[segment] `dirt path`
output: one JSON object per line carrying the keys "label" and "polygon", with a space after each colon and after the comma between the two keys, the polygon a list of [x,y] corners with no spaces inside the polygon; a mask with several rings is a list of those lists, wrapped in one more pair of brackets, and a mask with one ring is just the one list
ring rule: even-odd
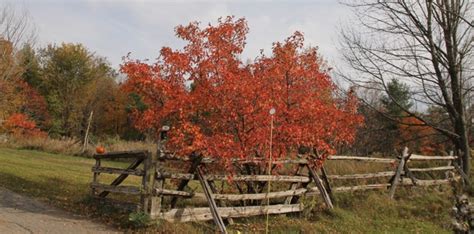
{"label": "dirt path", "polygon": [[49,206],[45,204],[23,196],[2,188],[0,188],[0,233],[119,233],[112,228],[92,222],[83,218]]}

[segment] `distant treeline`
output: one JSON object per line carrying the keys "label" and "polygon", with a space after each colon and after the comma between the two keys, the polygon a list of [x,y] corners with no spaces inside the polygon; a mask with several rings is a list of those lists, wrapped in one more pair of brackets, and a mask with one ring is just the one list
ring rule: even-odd
{"label": "distant treeline", "polygon": [[69,137],[82,137],[87,126],[89,117],[92,111],[91,131],[92,135],[97,137],[110,136],[118,136],[128,139],[138,139],[142,137],[132,126],[127,116],[127,110],[132,107],[133,97],[129,99],[129,94],[122,92],[118,80],[118,74],[106,59],[95,54],[81,44],[64,43],[60,45],[51,44],[44,48],[35,49],[29,44],[25,44],[20,48],[15,48],[13,43],[4,39],[0,39],[0,50],[2,54],[0,62],[0,118],[4,132],[22,134],[33,131],[40,131],[54,137],[64,136]]}

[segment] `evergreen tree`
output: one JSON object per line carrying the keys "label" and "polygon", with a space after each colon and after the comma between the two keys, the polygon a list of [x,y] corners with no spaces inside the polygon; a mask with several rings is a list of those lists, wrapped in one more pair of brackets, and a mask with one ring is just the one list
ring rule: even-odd
{"label": "evergreen tree", "polygon": [[392,79],[387,85],[387,91],[388,95],[384,95],[381,99],[381,102],[386,112],[390,116],[395,117],[402,118],[405,114],[403,110],[406,109],[410,109],[414,103],[411,100],[411,96],[409,88],[406,84],[402,83],[395,79]]}

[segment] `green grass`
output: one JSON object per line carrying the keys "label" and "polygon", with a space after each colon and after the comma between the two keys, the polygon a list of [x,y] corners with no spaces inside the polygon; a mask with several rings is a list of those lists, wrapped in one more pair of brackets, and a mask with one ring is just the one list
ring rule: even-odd
{"label": "green grass", "polygon": [[[106,204],[99,204],[89,197],[90,190],[89,186],[92,176],[91,167],[95,164],[95,160],[86,158],[46,153],[29,150],[20,150],[0,148],[0,186],[25,195],[36,198],[40,200],[76,213],[83,214],[107,223],[123,223],[122,227],[127,226],[128,212],[122,209],[116,209]],[[135,184],[139,182],[138,178],[134,178],[130,177],[125,181],[129,184]],[[121,166],[123,167],[128,164],[121,162],[107,162],[108,165]],[[102,175],[103,181],[111,181],[114,177],[111,175]],[[112,196],[116,199],[121,199],[121,196]]]}
{"label": "green grass", "polygon": [[[272,216],[270,220],[270,227],[272,233],[418,233],[450,233],[449,229],[451,200],[449,187],[438,187],[429,189],[415,188],[401,189],[397,191],[397,200],[390,201],[385,191],[348,194],[336,194],[336,209],[329,211],[323,209],[318,197],[303,199],[304,204],[309,208],[300,214]],[[0,186],[22,194],[30,196],[78,214],[82,214],[105,223],[109,223],[122,228],[132,228],[129,219],[130,209],[118,208],[107,203],[99,202],[89,198],[90,190],[88,186],[92,177],[91,168],[95,161],[92,159],[27,150],[0,148]],[[164,221],[145,229],[136,229],[134,231],[176,233],[190,233],[213,232],[213,222],[199,223],[171,224]],[[265,216],[243,219],[237,219],[235,225],[229,226],[230,232],[265,232]],[[110,165],[126,167],[127,163],[115,162],[106,162]],[[136,184],[140,181],[136,178],[127,179],[127,184]],[[129,200],[122,196],[112,196],[112,198],[120,201]],[[105,181],[111,181],[113,176],[105,176]]]}

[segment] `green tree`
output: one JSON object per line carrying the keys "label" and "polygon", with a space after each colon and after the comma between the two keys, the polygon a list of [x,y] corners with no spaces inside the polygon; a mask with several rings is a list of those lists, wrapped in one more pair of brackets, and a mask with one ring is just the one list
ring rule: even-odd
{"label": "green tree", "polygon": [[41,50],[41,59],[42,73],[39,88],[40,92],[44,95],[47,101],[49,111],[53,118],[51,133],[69,136],[79,136],[83,127],[83,123],[91,107],[91,91],[94,81],[106,77],[111,77],[112,70],[104,58],[99,57],[89,51],[81,44],[64,43],[59,46],[53,45],[49,45],[45,48]]}
{"label": "green tree", "polygon": [[39,58],[36,52],[33,47],[29,44],[25,44],[18,54],[19,54],[19,63],[23,68],[22,78],[26,82],[31,86],[35,88],[36,88],[40,85],[41,77],[41,70],[39,62]]}
{"label": "green tree", "polygon": [[[401,121],[406,115],[405,110],[408,110],[412,107],[413,103],[411,100],[411,96],[409,88],[407,85],[393,78],[389,83],[386,84],[386,94],[381,97],[380,101],[382,109],[378,114],[378,119],[382,126],[383,137],[382,138],[384,142],[385,152],[394,152],[397,142],[400,137],[400,131],[398,121]],[[386,116],[390,116],[390,118],[383,118]],[[382,115],[379,113],[383,113]]]}
{"label": "green tree", "polygon": [[390,116],[399,118],[404,116],[407,113],[403,110],[408,110],[412,107],[413,103],[411,100],[411,96],[409,88],[406,84],[402,83],[395,79],[392,79],[387,85],[387,95],[384,95],[381,99],[381,103],[382,103],[386,113]]}

